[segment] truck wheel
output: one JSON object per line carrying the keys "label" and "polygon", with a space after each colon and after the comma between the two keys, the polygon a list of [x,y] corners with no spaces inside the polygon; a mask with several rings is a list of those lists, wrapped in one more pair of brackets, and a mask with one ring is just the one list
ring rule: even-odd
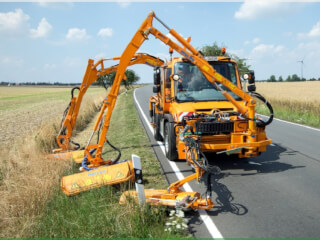
{"label": "truck wheel", "polygon": [[154,130],[154,139],[157,141],[162,141],[162,138],[160,134],[160,119],[159,114],[155,113],[154,114],[154,122],[156,126],[156,128]]}
{"label": "truck wheel", "polygon": [[164,132],[164,141],[166,157],[171,161],[174,161],[178,159],[178,154],[176,146],[176,138],[174,128],[174,124],[169,122],[166,122]]}

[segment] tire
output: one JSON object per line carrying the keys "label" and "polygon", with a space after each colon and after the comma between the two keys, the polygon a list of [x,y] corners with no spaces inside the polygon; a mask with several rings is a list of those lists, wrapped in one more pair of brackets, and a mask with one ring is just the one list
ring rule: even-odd
{"label": "tire", "polygon": [[154,139],[157,141],[161,141],[163,140],[160,134],[160,118],[159,114],[155,113],[154,114],[154,122],[156,126],[156,128],[154,130]]}
{"label": "tire", "polygon": [[164,141],[166,157],[171,161],[174,161],[178,159],[178,154],[176,146],[176,138],[174,128],[174,124],[169,122],[167,122],[165,123],[164,134]]}

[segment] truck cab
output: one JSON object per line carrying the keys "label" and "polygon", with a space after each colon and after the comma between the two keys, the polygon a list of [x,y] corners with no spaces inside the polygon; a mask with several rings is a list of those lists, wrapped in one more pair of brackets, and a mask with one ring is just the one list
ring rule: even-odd
{"label": "truck cab", "polygon": [[[240,114],[235,106],[225,98],[221,91],[226,91],[241,105],[245,106],[246,102],[221,83],[216,83],[218,87],[213,83],[209,82],[197,66],[192,63],[187,59],[182,57],[175,57],[161,67],[156,69],[154,75],[154,84],[153,91],[157,95],[151,96],[149,102],[151,122],[154,128],[154,138],[159,141],[164,141],[166,155],[169,160],[186,159],[186,154],[184,142],[181,137],[181,134],[186,134],[184,131],[186,125],[191,125],[187,134],[195,135],[199,138],[200,146],[202,152],[221,152],[225,151],[232,154],[237,154],[239,158],[258,156],[262,152],[266,150],[266,146],[272,142],[267,138],[263,127],[258,127],[255,136],[251,136],[248,124],[248,119]],[[212,56],[204,58],[216,71],[231,82],[237,87],[242,89],[240,77],[236,62],[230,58],[222,56],[221,57]]]}

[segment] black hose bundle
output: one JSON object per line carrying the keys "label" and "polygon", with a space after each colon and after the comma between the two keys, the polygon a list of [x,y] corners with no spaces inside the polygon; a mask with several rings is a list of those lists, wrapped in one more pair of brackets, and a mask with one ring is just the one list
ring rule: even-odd
{"label": "black hose bundle", "polygon": [[[121,157],[121,153],[120,149],[116,147],[109,142],[109,140],[105,141],[107,142],[109,146],[118,152],[118,156],[117,157],[113,162],[113,164],[117,163]],[[103,124],[103,121],[101,121],[99,125],[98,131],[97,144],[99,143],[99,140],[101,128]]]}
{"label": "black hose bundle", "polygon": [[117,157],[113,162],[113,164],[117,163],[121,157],[121,153],[120,149],[119,149],[110,143],[108,139],[106,142],[107,142],[109,146],[118,152],[118,156]]}
{"label": "black hose bundle", "polygon": [[273,109],[270,103],[260,94],[256,92],[251,92],[250,95],[255,97],[260,100],[266,105],[269,110],[270,114],[268,119],[269,120],[265,121],[261,119],[257,119],[256,122],[256,126],[259,127],[264,127],[270,124],[273,120],[274,114]]}
{"label": "black hose bundle", "polygon": [[[59,134],[66,135],[66,127],[63,128],[63,123],[66,117],[68,112],[71,105],[71,102],[70,102],[64,112],[63,115],[62,119],[60,123],[60,129],[63,129],[59,132],[61,133]],[[69,141],[76,146],[74,148],[73,150],[77,150],[81,148],[80,144],[71,140]],[[72,87],[71,94],[71,98],[72,100],[74,96],[74,92],[75,90],[79,90],[80,92],[80,88],[78,87],[74,87],[73,89]]]}

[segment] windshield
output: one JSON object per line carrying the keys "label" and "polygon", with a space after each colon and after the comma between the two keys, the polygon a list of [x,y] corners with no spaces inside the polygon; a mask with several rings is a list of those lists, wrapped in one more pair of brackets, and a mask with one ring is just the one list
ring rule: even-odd
{"label": "windshield", "polygon": [[[227,100],[222,94],[222,93],[217,90],[214,85],[207,80],[198,67],[191,63],[187,62],[179,62],[174,65],[174,73],[179,75],[180,77],[179,81],[175,81],[175,96],[178,101],[223,101]],[[232,82],[233,84],[237,85],[237,79],[236,75],[235,64],[230,62],[220,62],[214,61],[208,63],[219,73]],[[219,83],[216,83],[222,88],[228,91],[233,98],[237,100],[242,100],[230,90]]]}

